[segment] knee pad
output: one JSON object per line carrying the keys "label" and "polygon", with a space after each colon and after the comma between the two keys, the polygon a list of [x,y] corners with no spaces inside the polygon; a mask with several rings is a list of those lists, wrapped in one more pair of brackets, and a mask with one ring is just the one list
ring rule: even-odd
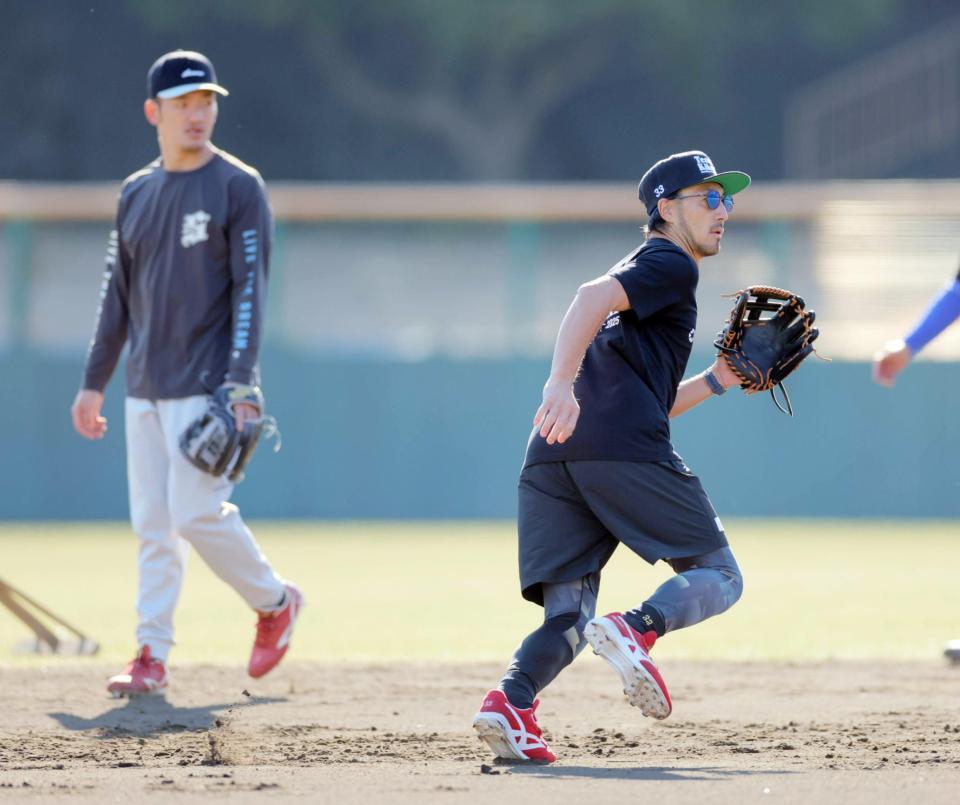
{"label": "knee pad", "polygon": [[729,579],[733,587],[733,593],[730,602],[731,606],[738,601],[742,594],[743,590],[743,577],[738,567],[735,565],[731,567],[718,568],[722,574]]}
{"label": "knee pad", "polygon": [[566,612],[546,619],[544,623],[545,628],[563,637],[569,645],[575,656],[585,645],[586,641],[583,634],[583,630],[586,622],[578,612]]}
{"label": "knee pad", "polygon": [[572,628],[577,626],[578,622],[581,618],[579,612],[567,612],[555,615],[548,618],[544,621],[544,625],[553,631],[563,633]]}
{"label": "knee pad", "polygon": [[550,630],[562,635],[567,641],[575,656],[584,648],[587,642],[584,633],[585,624],[595,616],[599,574],[593,574],[572,582],[543,585],[544,595],[545,624]]}

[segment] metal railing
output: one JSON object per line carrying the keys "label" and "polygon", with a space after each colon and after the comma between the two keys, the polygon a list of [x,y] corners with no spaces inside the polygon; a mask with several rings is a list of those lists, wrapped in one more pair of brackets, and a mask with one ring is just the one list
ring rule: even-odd
{"label": "metal railing", "polygon": [[[646,218],[633,183],[555,183],[499,184],[424,183],[414,184],[360,184],[269,182],[267,187],[276,220],[301,222],[360,221],[571,221],[594,222],[642,221]],[[927,215],[960,216],[960,198],[955,181],[878,180],[874,181],[828,181],[756,182],[736,199],[735,220],[752,222],[771,220],[812,220],[835,200],[922,203]],[[120,182],[56,183],[0,181],[0,221],[110,221],[114,214]]]}
{"label": "metal railing", "polygon": [[918,35],[815,82],[796,94],[785,110],[785,174],[792,179],[813,179],[823,177],[852,178],[889,175],[923,157],[937,154],[960,137],[960,18],[931,32]]}

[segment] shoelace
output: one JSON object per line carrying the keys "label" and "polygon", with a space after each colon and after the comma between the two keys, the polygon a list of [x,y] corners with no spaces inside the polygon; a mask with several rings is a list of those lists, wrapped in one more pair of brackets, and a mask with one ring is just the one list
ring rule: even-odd
{"label": "shoelace", "polygon": [[135,671],[140,670],[145,673],[149,671],[152,666],[162,662],[152,657],[145,659],[143,651],[132,659],[125,670],[125,672],[132,675]]}
{"label": "shoelace", "polygon": [[272,646],[276,641],[278,635],[284,628],[278,613],[272,613],[268,614],[261,614],[258,619],[257,625],[257,632],[255,643],[258,646]]}

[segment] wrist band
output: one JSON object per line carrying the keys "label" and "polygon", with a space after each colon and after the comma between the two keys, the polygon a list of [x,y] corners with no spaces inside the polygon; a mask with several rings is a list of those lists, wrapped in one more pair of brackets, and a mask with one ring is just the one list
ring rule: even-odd
{"label": "wrist band", "polygon": [[724,394],[727,390],[720,382],[712,372],[708,370],[704,374],[704,378],[712,393],[714,395],[718,396]]}

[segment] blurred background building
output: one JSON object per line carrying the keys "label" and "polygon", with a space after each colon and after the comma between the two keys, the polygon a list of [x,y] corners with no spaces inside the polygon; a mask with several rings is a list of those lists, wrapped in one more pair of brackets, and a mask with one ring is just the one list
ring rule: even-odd
{"label": "blurred background building", "polygon": [[674,444],[703,479],[721,513],[838,516],[946,516],[958,513],[957,439],[949,405],[960,388],[960,328],[942,335],[892,392],[869,383],[869,355],[919,316],[927,299],[956,273],[960,244],[960,6],[946,0],[812,0],[787,7],[758,0],[716,2],[623,0],[492,0],[487,3],[353,0],[29,2],[0,0],[0,87],[0,363],[10,412],[7,445],[0,453],[0,518],[125,518],[121,372],[107,391],[112,430],[105,442],[90,445],[71,432],[68,413],[93,323],[106,240],[120,179],[156,156],[154,134],[141,115],[146,69],[158,54],[177,47],[203,50],[232,94],[221,103],[215,143],[257,166],[267,181],[278,224],[263,369],[267,397],[286,437],[280,454],[259,454],[237,496],[248,515],[264,517],[510,517],[515,481],[560,318],[579,284],[601,274],[639,241],[643,217],[635,185],[648,164],[673,151],[702,147],[721,169],[746,169],[757,183],[739,198],[720,255],[703,264],[693,372],[705,367],[730,302],[721,295],[752,283],[795,287],[818,312],[819,351],[833,362],[811,361],[788,383],[798,416],[787,420],[765,399],[729,394],[674,422]]}

